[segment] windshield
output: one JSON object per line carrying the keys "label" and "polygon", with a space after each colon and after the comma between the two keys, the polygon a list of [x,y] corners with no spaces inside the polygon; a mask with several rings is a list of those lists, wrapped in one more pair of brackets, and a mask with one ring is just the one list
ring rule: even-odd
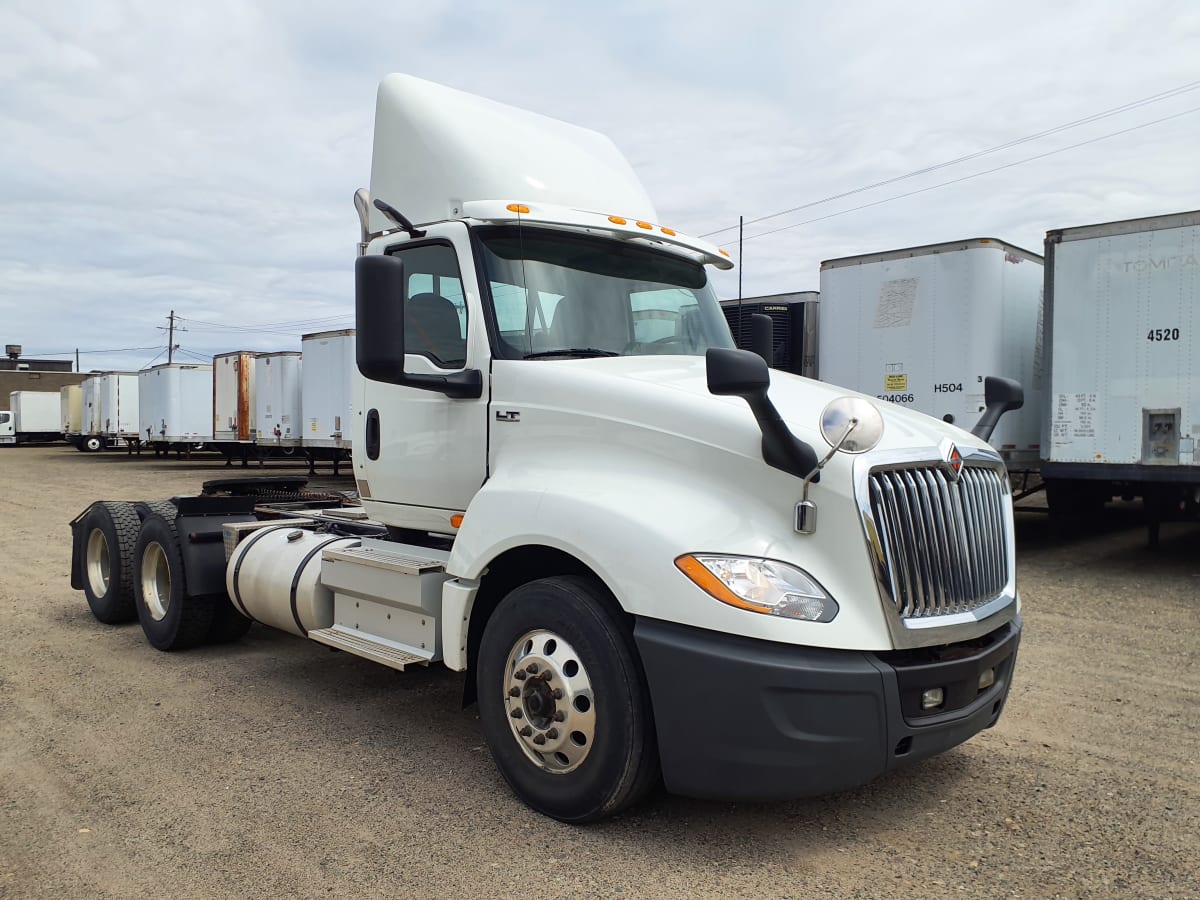
{"label": "windshield", "polygon": [[500,337],[499,357],[515,359],[562,356],[646,355],[650,354],[703,355],[709,347],[731,348],[735,345],[702,264],[620,241],[533,228],[506,226],[478,229]]}

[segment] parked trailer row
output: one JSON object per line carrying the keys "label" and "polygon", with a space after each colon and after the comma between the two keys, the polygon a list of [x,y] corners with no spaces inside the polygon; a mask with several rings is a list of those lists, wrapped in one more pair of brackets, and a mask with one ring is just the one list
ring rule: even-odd
{"label": "parked trailer row", "polygon": [[[335,469],[350,457],[351,373],[354,364],[355,334],[353,328],[303,335],[302,350],[265,353],[238,351],[215,356],[212,365],[168,363],[137,372],[107,372],[94,374],[80,385],[54,395],[62,420],[55,433],[86,452],[125,445],[132,450],[151,449],[158,455],[202,449],[216,449],[230,460],[240,455],[244,465],[251,456],[305,454],[312,467],[318,459],[333,461]],[[0,437],[9,426],[0,421]]]}
{"label": "parked trailer row", "polygon": [[767,314],[774,324],[773,366],[840,385],[956,424],[973,421],[985,408],[983,387],[987,374],[1000,374],[1023,384],[1026,405],[999,424],[990,441],[1012,470],[1042,477],[1051,510],[1077,516],[1090,514],[1114,496],[1144,497],[1153,541],[1160,519],[1200,513],[1200,461],[1195,452],[1200,433],[1200,376],[1193,322],[1200,308],[1200,211],[1049,231],[1043,257],[1004,241],[982,238],[827,260],[821,264],[820,290],[722,303],[738,346],[750,346],[750,315]]}

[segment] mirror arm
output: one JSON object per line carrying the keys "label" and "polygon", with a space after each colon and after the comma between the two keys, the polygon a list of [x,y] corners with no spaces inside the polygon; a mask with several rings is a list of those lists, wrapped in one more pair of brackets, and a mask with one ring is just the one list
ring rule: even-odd
{"label": "mirror arm", "polygon": [[467,369],[448,375],[411,374],[406,372],[399,384],[418,389],[439,392],[456,399],[476,399],[482,396],[482,372],[477,369]]}
{"label": "mirror arm", "polygon": [[[765,462],[772,467],[801,478],[812,472],[817,465],[816,453],[811,446],[794,436],[763,389],[761,393],[746,395],[745,398],[762,432],[762,455]],[[819,482],[819,471],[812,480]]]}

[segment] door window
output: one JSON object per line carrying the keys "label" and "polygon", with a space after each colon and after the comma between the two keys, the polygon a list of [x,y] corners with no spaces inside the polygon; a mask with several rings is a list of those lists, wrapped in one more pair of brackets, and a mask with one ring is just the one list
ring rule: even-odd
{"label": "door window", "polygon": [[455,252],[451,245],[438,243],[398,249],[394,254],[404,262],[406,286],[405,331],[405,353],[426,356],[440,368],[461,369],[466,363],[467,310],[462,282]]}

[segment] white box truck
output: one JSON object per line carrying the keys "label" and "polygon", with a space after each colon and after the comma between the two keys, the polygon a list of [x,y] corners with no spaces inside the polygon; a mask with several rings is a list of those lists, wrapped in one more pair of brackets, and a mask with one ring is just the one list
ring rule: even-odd
{"label": "white box truck", "polygon": [[[956,745],[997,721],[1009,693],[1021,631],[1010,489],[1002,459],[981,437],[898,406],[767,367],[759,355],[734,348],[708,273],[732,267],[726,252],[663,224],[629,164],[603,135],[406,76],[387,76],[378,91],[371,191],[356,194],[362,232],[356,270],[356,364],[353,380],[353,469],[362,507],[269,502],[285,493],[278,482],[226,481],[231,493],[143,503],[96,502],[74,521],[72,578],[101,622],[138,617],[150,644],[165,651],[238,636],[254,620],[397,669],[437,664],[470,673],[465,701],[478,701],[482,733],[497,766],[516,794],[534,809],[567,822],[594,821],[634,803],[662,779],[672,792],[705,797],[774,799],[841,790]],[[1019,390],[996,380],[987,419],[1019,402]],[[673,329],[643,327],[633,312],[646,308],[671,311]]]}
{"label": "white box truck", "polygon": [[63,436],[62,424],[60,420],[61,404],[58,392],[38,391],[14,391],[9,394],[9,410],[11,414],[12,442],[16,444],[49,442],[61,440]]}
{"label": "white box truck", "polygon": [[300,443],[302,415],[302,353],[293,351],[258,354],[255,361],[255,416],[253,434],[260,449],[278,448],[282,452],[294,452]]}
{"label": "white box truck", "polygon": [[181,452],[202,449],[212,440],[213,416],[213,370],[211,365],[170,363],[159,365],[139,372],[139,414],[142,443],[150,446],[158,456],[173,450]]}
{"label": "white box truck", "polygon": [[1049,352],[1049,408],[1044,427],[1042,472],[1052,510],[1088,513],[1115,495],[1142,496],[1149,514],[1153,541],[1161,518],[1196,515],[1200,473],[1196,443],[1200,436],[1200,360],[1195,352],[1200,311],[1200,210],[1049,231],[1046,237],[1046,329]]}
{"label": "white box truck", "polygon": [[828,260],[821,263],[820,283],[819,378],[969,428],[984,410],[984,386],[987,375],[1001,375],[1020,381],[1026,398],[1023,408],[1004,417],[990,440],[1012,470],[1036,470],[1040,455],[1041,421],[1044,405],[1041,315],[1043,272],[1042,257],[1001,240],[982,238]]}
{"label": "white box truck", "polygon": [[332,460],[335,475],[341,462],[349,456],[353,443],[351,425],[353,418],[352,386],[355,366],[355,329],[341,329],[303,335],[301,342],[303,359],[301,400],[302,430],[300,439],[312,473],[316,460]]}

